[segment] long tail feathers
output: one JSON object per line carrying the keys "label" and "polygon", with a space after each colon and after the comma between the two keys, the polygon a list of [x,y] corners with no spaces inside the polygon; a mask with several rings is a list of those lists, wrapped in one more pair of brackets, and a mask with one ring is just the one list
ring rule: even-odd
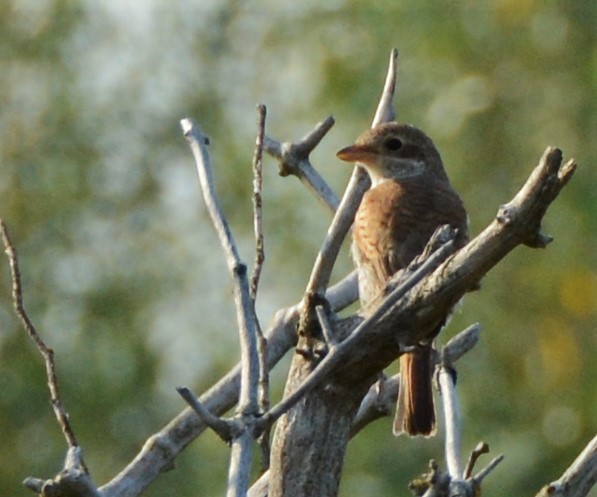
{"label": "long tail feathers", "polygon": [[397,436],[404,433],[410,436],[421,435],[427,437],[433,436],[436,431],[436,422],[433,397],[431,361],[432,355],[431,344],[415,351],[400,355],[400,387],[395,420],[394,421],[393,433]]}

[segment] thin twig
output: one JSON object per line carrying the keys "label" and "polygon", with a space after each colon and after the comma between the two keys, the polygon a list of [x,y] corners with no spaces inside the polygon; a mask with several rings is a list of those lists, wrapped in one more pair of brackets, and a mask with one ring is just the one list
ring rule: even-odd
{"label": "thin twig", "polygon": [[259,364],[257,348],[255,317],[253,305],[250,295],[246,265],[242,263],[232,234],[219,204],[215,191],[209,156],[206,146],[206,138],[196,124],[191,119],[182,119],[181,126],[193,153],[197,167],[201,188],[205,203],[225,254],[228,267],[233,277],[241,351],[241,392],[239,402],[239,409],[244,413],[256,413],[258,409],[257,394],[259,375]]}
{"label": "thin twig", "polygon": [[477,484],[480,485],[484,478],[488,476],[497,466],[504,459],[504,455],[499,455],[493,459],[486,467],[481,470],[473,477],[473,481]]}
{"label": "thin twig", "polygon": [[253,197],[254,219],[254,230],[256,246],[255,251],[256,251],[254,268],[251,277],[250,289],[251,291],[251,297],[255,302],[261,272],[265,258],[264,246],[263,223],[262,195],[263,181],[262,167],[263,145],[265,130],[266,107],[261,104],[257,106],[258,116],[258,130],[256,139],[255,150],[252,163],[253,177]]}
{"label": "thin twig", "polygon": [[56,372],[54,357],[54,351],[46,345],[34,326],[27,313],[24,306],[20,271],[17,251],[12,242],[6,225],[4,221],[0,218],[0,235],[2,239],[9,262],[11,273],[13,302],[16,312],[26,331],[35,344],[38,350],[44,359],[51,402],[55,415],[67,442],[69,448],[79,447],[74,432],[70,423],[69,416],[62,402],[60,392],[59,384]]}
{"label": "thin twig", "polygon": [[324,306],[319,305],[315,308],[319,323],[321,327],[324,338],[329,349],[333,348],[336,345],[337,341],[335,337]]}
{"label": "thin twig", "polygon": [[187,387],[179,387],[175,389],[187,403],[197,414],[207,426],[213,430],[224,442],[229,443],[232,437],[230,423],[214,415],[205,407]]}
{"label": "thin twig", "polygon": [[476,344],[478,342],[481,330],[481,324],[477,323],[471,325],[448,341],[441,351],[441,362],[447,365],[452,365],[463,355],[473,348]]}
{"label": "thin twig", "polygon": [[[265,257],[264,243],[263,222],[262,192],[263,188],[263,161],[262,163],[265,131],[266,107],[261,104],[257,106],[258,117],[257,122],[258,129],[252,166],[253,174],[253,195],[255,247],[256,254],[253,271],[251,276],[250,289],[251,296],[255,310],[256,328],[258,342],[259,374],[258,400],[259,412],[266,412],[269,408],[269,372],[267,364],[267,343],[262,331],[255,306],[259,281]],[[268,427],[259,437],[258,442],[261,449],[261,465],[264,472],[269,466],[269,458],[270,446],[269,442],[270,432]]]}
{"label": "thin twig", "polygon": [[285,142],[281,143],[266,136],[264,138],[264,150],[279,161],[279,172],[280,176],[294,175],[308,188],[325,207],[333,213],[338,208],[339,200],[337,196],[310,162],[309,155],[335,123],[333,117],[329,116],[323,121],[317,124],[312,131],[296,143]]}
{"label": "thin twig", "polygon": [[395,118],[395,111],[393,105],[393,101],[397,85],[397,68],[398,50],[394,47],[391,51],[387,75],[382,93],[373,121],[373,127],[382,123],[393,121]]}
{"label": "thin twig", "polygon": [[463,476],[466,479],[471,478],[473,470],[476,463],[480,456],[489,452],[489,447],[487,443],[483,442],[479,442],[473,450],[469,456],[465,469]]}

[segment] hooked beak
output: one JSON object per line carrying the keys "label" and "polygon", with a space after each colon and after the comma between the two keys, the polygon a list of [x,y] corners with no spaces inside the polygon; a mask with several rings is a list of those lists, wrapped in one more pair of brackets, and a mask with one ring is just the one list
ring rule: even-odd
{"label": "hooked beak", "polygon": [[370,163],[374,161],[375,154],[373,150],[369,147],[362,145],[351,145],[344,148],[337,152],[337,157],[343,161],[352,162],[357,162]]}

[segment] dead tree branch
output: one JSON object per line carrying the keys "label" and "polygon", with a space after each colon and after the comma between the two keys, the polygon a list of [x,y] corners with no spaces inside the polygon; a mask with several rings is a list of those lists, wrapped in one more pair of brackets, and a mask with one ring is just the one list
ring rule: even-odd
{"label": "dead tree branch", "polygon": [[242,422],[239,430],[232,431],[232,446],[227,495],[231,497],[243,497],[248,490],[251,465],[252,441],[256,434],[254,429],[255,423],[259,416],[260,363],[258,341],[258,327],[253,298],[249,286],[246,265],[241,261],[230,229],[220,207],[215,191],[209,157],[206,146],[207,140],[194,122],[188,119],[182,119],[181,126],[193,153],[197,167],[203,198],[221,243],[234,284],[234,299],[236,304],[238,328],[241,350],[241,375],[239,401],[237,409]]}
{"label": "dead tree branch", "polygon": [[0,218],[0,235],[8,257],[11,274],[13,301],[16,312],[26,331],[35,344],[44,360],[51,402],[56,418],[68,445],[68,449],[63,468],[54,478],[45,480],[34,477],[27,477],[23,482],[25,486],[43,497],[58,497],[72,495],[79,497],[98,497],[98,492],[91,478],[83,457],[82,450],[78,444],[67,412],[62,401],[54,358],[54,351],[47,346],[37,331],[24,306],[18,255],[10,237],[7,226],[4,221]]}
{"label": "dead tree branch", "polygon": [[[253,177],[253,207],[254,219],[255,255],[254,268],[251,277],[250,290],[254,308],[257,296],[257,291],[260,277],[265,258],[263,223],[263,201],[262,197],[263,183],[263,154],[265,131],[266,107],[258,104],[257,134],[254,154],[252,163]],[[258,340],[259,374],[258,402],[259,412],[263,413],[270,408],[269,394],[269,372],[267,364],[267,342],[265,338],[255,308],[256,324],[256,329]],[[270,429],[265,429],[258,439],[261,450],[262,468],[264,472],[269,466],[270,443],[269,445]]]}
{"label": "dead tree branch", "polygon": [[562,477],[546,486],[535,497],[585,497],[597,482],[597,435],[589,443],[568,469],[564,473]]}
{"label": "dead tree branch", "polygon": [[[208,425],[189,407],[184,410],[159,431],[148,438],[140,451],[130,463],[117,475],[99,489],[102,496],[109,497],[137,497],[163,472],[171,469],[175,459],[191,442],[204,432]],[[268,367],[270,371],[297,342],[296,328],[302,304],[298,303],[293,306],[280,310],[276,313],[270,326],[266,333]],[[240,364],[236,364],[228,373],[201,396],[200,401],[212,414],[221,415],[233,407],[238,402],[240,379]],[[353,303],[357,298],[356,272],[352,274],[327,291],[326,298],[333,310],[340,311]]]}
{"label": "dead tree branch", "polygon": [[45,364],[51,403],[58,422],[64,435],[69,448],[77,447],[78,445],[74,432],[70,423],[69,416],[61,400],[60,390],[54,360],[54,351],[45,344],[28,315],[24,306],[20,270],[18,256],[16,249],[13,244],[9,234],[8,229],[4,221],[0,218],[0,235],[5,248],[5,252],[8,256],[11,273],[13,302],[17,315],[21,321],[26,332],[33,341],[44,360]]}
{"label": "dead tree branch", "polygon": [[280,176],[294,175],[309,189],[324,206],[332,212],[335,212],[339,204],[338,197],[310,163],[309,155],[324,137],[334,124],[334,118],[330,116],[323,121],[317,124],[313,131],[296,143],[280,142],[265,136],[264,141],[264,150],[279,161],[279,172]]}

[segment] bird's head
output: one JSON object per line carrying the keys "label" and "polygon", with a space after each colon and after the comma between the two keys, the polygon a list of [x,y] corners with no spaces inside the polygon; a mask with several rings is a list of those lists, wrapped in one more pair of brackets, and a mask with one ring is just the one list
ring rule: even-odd
{"label": "bird's head", "polygon": [[340,150],[337,155],[341,160],[360,163],[366,168],[371,178],[373,186],[387,179],[399,181],[422,177],[436,177],[444,179],[446,176],[440,155],[431,139],[422,130],[410,125],[392,122],[380,125],[365,132],[358,137],[354,144]]}

